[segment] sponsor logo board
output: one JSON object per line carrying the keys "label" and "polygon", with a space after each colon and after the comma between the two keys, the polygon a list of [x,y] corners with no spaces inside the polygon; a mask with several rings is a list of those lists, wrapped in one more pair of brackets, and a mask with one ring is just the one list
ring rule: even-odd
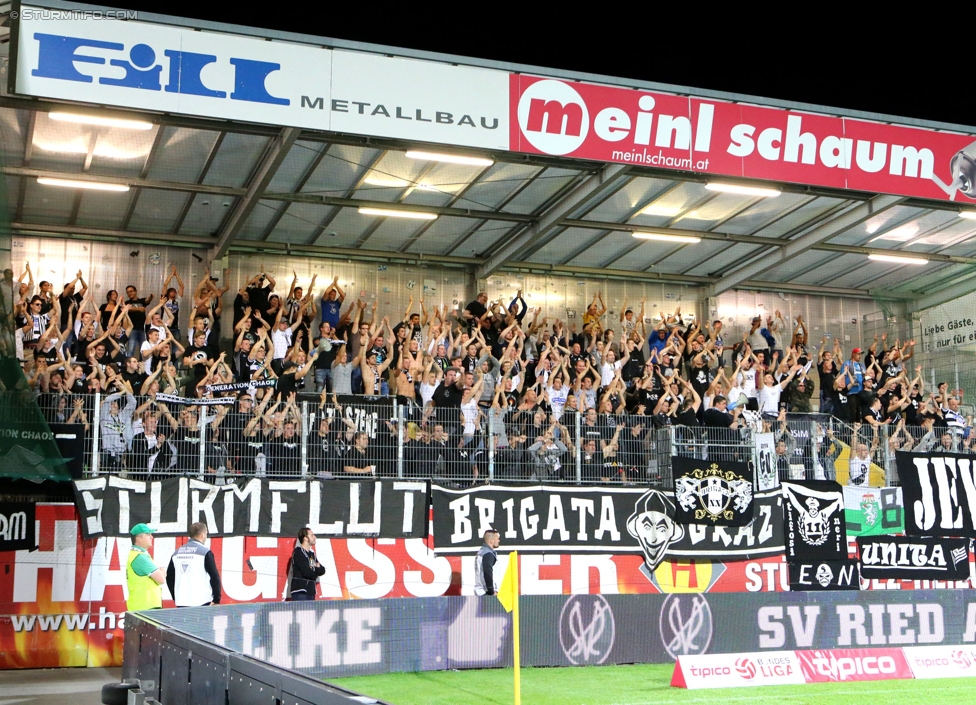
{"label": "sponsor logo board", "polygon": [[898,648],[886,648],[882,649],[844,649],[796,651],[806,682],[810,683],[884,680],[913,678],[912,673],[902,649]]}
{"label": "sponsor logo board", "polygon": [[970,646],[943,646],[903,647],[904,652],[915,678],[920,679],[967,677],[976,676],[976,647]]}
{"label": "sponsor logo board", "polygon": [[771,652],[727,654],[683,655],[678,657],[671,685],[691,689],[746,687],[769,685],[792,685],[806,683],[796,653],[789,651]]}

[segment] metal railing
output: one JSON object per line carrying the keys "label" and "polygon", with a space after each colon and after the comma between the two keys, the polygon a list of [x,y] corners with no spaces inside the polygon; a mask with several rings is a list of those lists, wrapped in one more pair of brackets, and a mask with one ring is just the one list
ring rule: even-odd
{"label": "metal railing", "polygon": [[264,402],[246,393],[214,403],[191,399],[163,401],[125,395],[49,393],[36,400],[50,423],[78,423],[86,427],[85,476],[110,473],[134,479],[158,479],[170,476],[193,476],[219,485],[239,477],[315,477],[333,479],[362,477],[431,478],[436,482],[464,486],[480,482],[609,483],[672,487],[671,458],[680,456],[714,461],[763,462],[772,467],[780,480],[835,479],[843,484],[897,485],[896,450],[970,452],[970,440],[964,429],[938,430],[906,426],[846,424],[824,414],[787,414],[786,419],[753,419],[736,429],[673,425],[658,426],[655,417],[623,414],[597,416],[567,412],[555,424],[547,413],[538,410],[456,409],[431,413],[391,397],[346,397],[339,401],[314,397],[288,402]]}

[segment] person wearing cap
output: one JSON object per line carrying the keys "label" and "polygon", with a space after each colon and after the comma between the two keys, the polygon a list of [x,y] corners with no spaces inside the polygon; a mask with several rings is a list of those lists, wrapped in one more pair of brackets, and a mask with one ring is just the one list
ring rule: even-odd
{"label": "person wearing cap", "polygon": [[190,526],[188,542],[176,550],[172,557],[166,572],[166,583],[177,607],[203,606],[221,603],[221,580],[217,568],[213,552],[204,545],[208,535],[207,525],[198,521]]}
{"label": "person wearing cap", "polygon": [[143,522],[131,527],[132,545],[127,559],[126,570],[128,596],[126,601],[127,611],[139,611],[162,608],[161,586],[167,581],[164,571],[156,566],[149,554],[148,550],[153,544],[153,535],[156,531]]}
{"label": "person wearing cap", "polygon": [[862,350],[859,348],[854,348],[851,353],[851,359],[844,365],[854,382],[854,386],[850,388],[849,393],[853,395],[857,394],[862,391],[865,373],[865,369],[861,359]]}
{"label": "person wearing cap", "polygon": [[483,537],[484,542],[475,559],[475,594],[480,595],[495,595],[498,590],[501,576],[493,574],[497,559],[496,551],[500,542],[500,534],[496,531],[489,529],[484,532]]}

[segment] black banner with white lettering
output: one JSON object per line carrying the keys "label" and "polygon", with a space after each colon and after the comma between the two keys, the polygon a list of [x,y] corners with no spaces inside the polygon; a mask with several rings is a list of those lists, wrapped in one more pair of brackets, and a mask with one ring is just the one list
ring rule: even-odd
{"label": "black banner with white lettering", "polygon": [[785,547],[783,496],[779,488],[771,491],[755,493],[753,503],[753,519],[745,526],[734,528],[718,526],[688,525],[684,527],[684,535],[669,546],[667,552],[667,558],[680,558],[729,561],[740,560],[751,560],[758,557],[784,554]]}
{"label": "black banner with white lettering", "polygon": [[790,587],[791,591],[850,590],[860,590],[860,584],[857,560],[848,559],[836,561],[823,561],[816,563],[788,563]]}
{"label": "black banner with white lettering", "polygon": [[788,562],[813,563],[831,560],[847,559],[847,543],[844,512],[844,501],[842,488],[837,482],[821,481],[809,481],[801,483],[787,482],[782,483],[784,497],[786,528],[786,553]]}
{"label": "black banner with white lettering", "polygon": [[31,550],[36,547],[35,510],[35,502],[0,502],[0,551]]}
{"label": "black banner with white lettering", "polygon": [[703,524],[681,525],[675,521],[675,503],[670,493],[639,488],[571,487],[557,485],[507,486],[494,485],[460,490],[435,485],[431,487],[433,511],[435,552],[440,554],[473,553],[483,542],[483,533],[490,529],[499,532],[503,550],[563,553],[644,553],[646,570],[653,571],[666,557],[735,560],[783,553],[784,547],[782,497],[779,491],[755,494],[754,519],[743,527],[708,526]]}
{"label": "black banner with white lettering", "polygon": [[371,441],[376,441],[388,422],[395,419],[395,399],[391,397],[366,398],[354,395],[334,395],[327,398],[328,403],[320,406],[320,397],[316,395],[298,394],[298,401],[307,401],[310,405],[311,417],[309,423],[311,428],[316,428],[319,418],[328,418],[331,422],[338,418],[355,424],[356,430],[366,433]]}
{"label": "black banner with white lettering", "polygon": [[903,493],[905,514],[905,533],[910,536],[947,536],[976,538],[976,469],[973,456],[947,453],[912,453],[898,452],[896,456],[897,467]]}
{"label": "black banner with white lettering", "polygon": [[690,458],[676,457],[671,460],[674,479],[676,508],[675,519],[679,524],[704,524],[708,526],[744,526],[753,519],[753,471],[746,463],[730,462],[717,463]]}
{"label": "black banner with white lettering", "polygon": [[84,539],[127,535],[132,525],[143,522],[156,529],[156,536],[184,536],[193,522],[206,522],[210,536],[296,536],[299,530],[307,526],[322,538],[423,538],[427,537],[430,489],[428,482],[387,480],[361,481],[277,480],[254,478],[219,486],[188,478],[175,478],[150,482],[129,480],[111,476],[73,482],[75,499]]}
{"label": "black banner with white lettering", "polygon": [[966,580],[970,577],[969,550],[970,539],[964,538],[871,536],[857,537],[861,576],[866,579],[923,580],[955,581]]}

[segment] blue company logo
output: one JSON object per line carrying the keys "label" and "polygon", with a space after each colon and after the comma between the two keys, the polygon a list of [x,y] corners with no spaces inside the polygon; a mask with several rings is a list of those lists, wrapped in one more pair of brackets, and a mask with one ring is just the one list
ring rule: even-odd
{"label": "blue company logo", "polygon": [[[38,32],[33,35],[39,46],[37,67],[30,74],[37,77],[86,83],[93,83],[94,77],[79,71],[78,64],[105,64],[106,58],[76,53],[79,49],[90,48],[119,52],[121,57],[108,61],[110,65],[124,70],[124,75],[116,78],[102,76],[97,79],[99,84],[215,98],[228,98],[227,92],[206,86],[201,77],[202,70],[211,63],[217,62],[217,55],[167,49],[163,53],[169,60],[167,82],[164,87],[161,81],[164,65],[157,62],[157,53],[153,47],[142,43],[132,46],[125,59],[125,44]],[[265,81],[268,76],[282,67],[279,63],[232,57],[228,62],[235,67],[234,89],[228,97],[233,100],[279,105],[290,105],[290,100],[271,95],[266,89]]]}

